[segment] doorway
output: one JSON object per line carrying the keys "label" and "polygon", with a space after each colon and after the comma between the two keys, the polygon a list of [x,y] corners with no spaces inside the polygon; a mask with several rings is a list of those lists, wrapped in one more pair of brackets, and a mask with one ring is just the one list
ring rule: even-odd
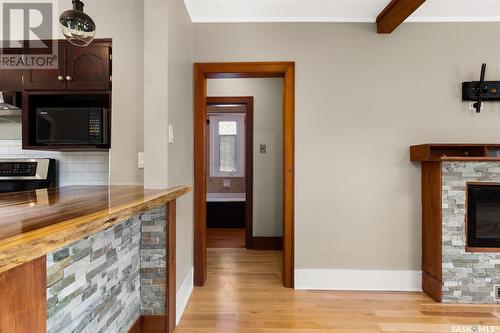
{"label": "doorway", "polygon": [[294,288],[294,153],[294,149],[295,81],[295,64],[291,62],[261,62],[259,63],[196,63],[194,70],[194,97],[195,111],[194,135],[195,149],[194,216],[194,277],[196,286],[203,286],[207,276],[206,200],[207,192],[206,133],[207,111],[207,80],[213,78],[282,78],[283,83],[283,231],[282,280],[284,287]]}
{"label": "doorway", "polygon": [[206,155],[207,169],[207,246],[222,248],[252,248],[253,222],[253,110],[254,101],[253,97],[207,97]]}

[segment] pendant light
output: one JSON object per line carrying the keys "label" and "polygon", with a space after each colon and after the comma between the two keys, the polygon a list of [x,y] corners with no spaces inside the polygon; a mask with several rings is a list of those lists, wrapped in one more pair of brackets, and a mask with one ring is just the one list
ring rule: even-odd
{"label": "pendant light", "polygon": [[76,46],[85,47],[89,45],[93,40],[96,34],[96,26],[92,18],[83,12],[84,3],[79,0],[72,0],[73,8],[74,9],[65,11],[62,13],[59,19],[63,34],[70,43]]}

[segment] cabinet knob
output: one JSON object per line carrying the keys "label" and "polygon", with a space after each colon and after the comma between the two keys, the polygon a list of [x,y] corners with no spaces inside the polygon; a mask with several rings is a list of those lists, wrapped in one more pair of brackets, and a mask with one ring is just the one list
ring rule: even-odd
{"label": "cabinet knob", "polygon": [[66,80],[69,81],[73,80],[72,79],[72,77],[68,75],[67,77],[66,75]]}
{"label": "cabinet knob", "polygon": [[60,75],[59,74],[58,79],[59,81],[63,81],[64,79],[64,77]]}

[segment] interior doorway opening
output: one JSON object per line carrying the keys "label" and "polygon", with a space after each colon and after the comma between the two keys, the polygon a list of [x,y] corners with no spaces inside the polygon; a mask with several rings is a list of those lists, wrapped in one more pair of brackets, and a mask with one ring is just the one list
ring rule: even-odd
{"label": "interior doorway opening", "polygon": [[206,147],[207,179],[207,248],[252,248],[253,218],[253,112],[254,98],[250,97],[207,97],[207,104]]}
{"label": "interior doorway opening", "polygon": [[195,123],[194,134],[195,149],[194,220],[194,277],[196,286],[203,286],[207,276],[207,238],[206,217],[207,178],[206,147],[207,142],[206,133],[207,111],[207,80],[221,78],[269,78],[274,77],[282,79],[283,153],[283,201],[282,278],[283,286],[290,288],[294,288],[294,166],[295,150],[294,146],[295,92],[295,64],[291,62],[261,62],[259,63],[201,63],[195,64],[194,85]]}

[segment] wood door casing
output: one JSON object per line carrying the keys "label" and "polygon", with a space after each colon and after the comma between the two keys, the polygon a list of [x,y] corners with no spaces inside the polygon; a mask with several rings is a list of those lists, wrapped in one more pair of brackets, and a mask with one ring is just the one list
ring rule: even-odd
{"label": "wood door casing", "polygon": [[295,62],[241,62],[239,63],[195,63],[194,68],[194,141],[195,163],[194,198],[194,276],[196,286],[203,286],[207,276],[206,218],[206,141],[207,78],[266,78],[275,77],[283,79],[283,144],[284,148],[283,179],[283,272],[282,276],[284,287],[294,288],[294,200],[295,186],[294,182],[295,170],[295,73]]}
{"label": "wood door casing", "polygon": [[110,48],[105,46],[90,46],[85,48],[80,48],[72,47],[67,49],[67,75],[71,78],[67,80],[67,88],[70,90],[110,90]]}

